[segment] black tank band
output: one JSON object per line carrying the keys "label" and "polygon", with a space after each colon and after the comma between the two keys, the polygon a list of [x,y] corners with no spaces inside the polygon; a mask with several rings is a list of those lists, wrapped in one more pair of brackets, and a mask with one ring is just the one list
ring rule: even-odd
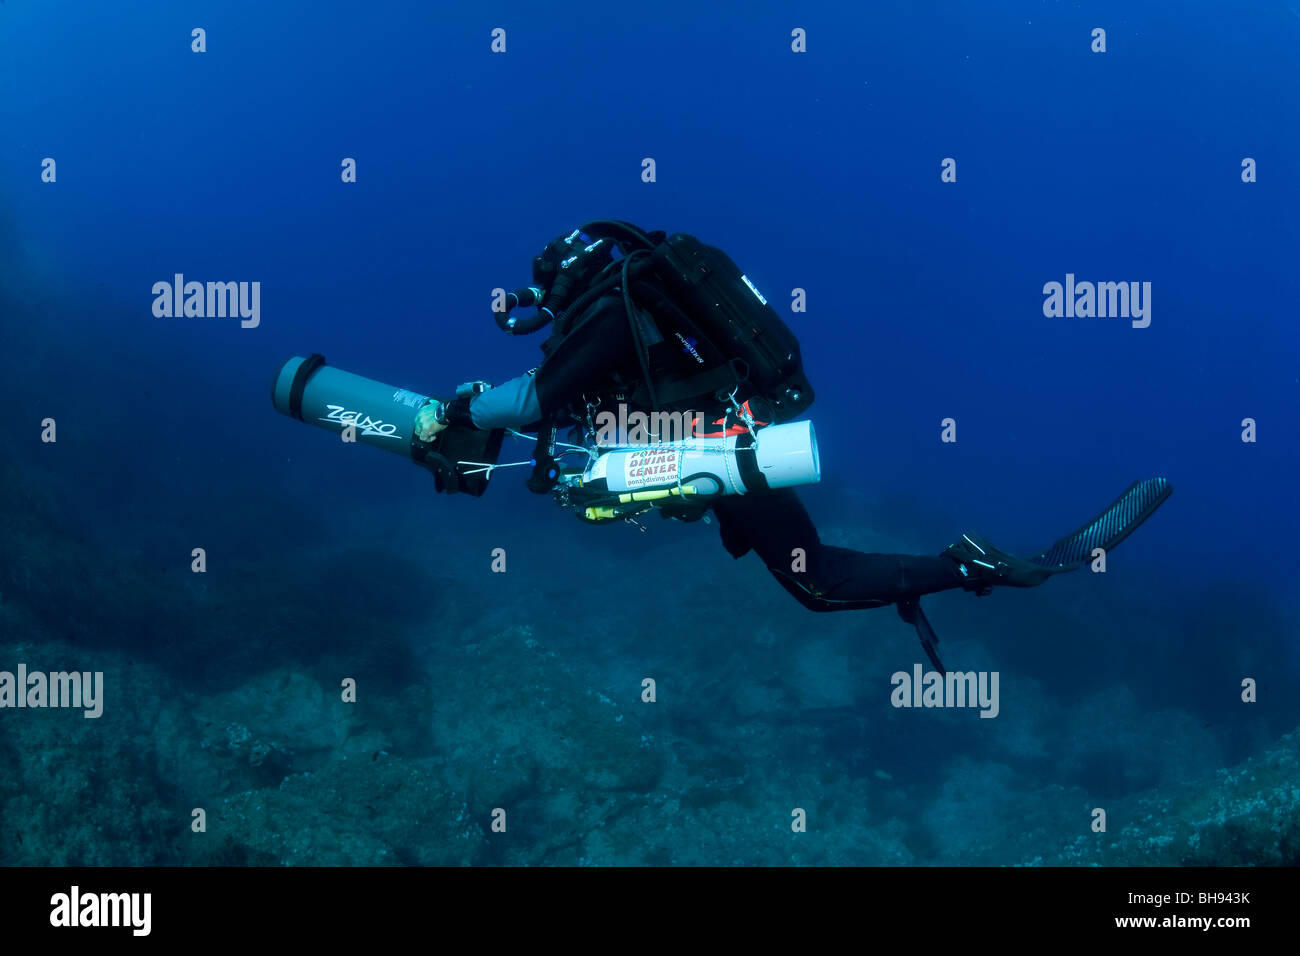
{"label": "black tank band", "polygon": [[765,476],[757,465],[756,446],[753,433],[747,433],[738,437],[736,444],[736,460],[741,479],[748,493],[752,492],[769,490],[769,486]]}
{"label": "black tank band", "polygon": [[309,379],[318,369],[326,364],[325,358],[319,353],[314,353],[303,361],[297,370],[291,385],[288,403],[289,412],[291,416],[299,421],[303,421],[302,408],[302,401],[305,388]]}

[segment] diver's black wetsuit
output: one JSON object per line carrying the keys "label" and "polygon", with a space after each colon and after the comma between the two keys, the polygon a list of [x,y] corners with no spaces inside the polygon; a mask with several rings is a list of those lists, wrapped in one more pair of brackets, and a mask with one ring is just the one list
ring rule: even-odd
{"label": "diver's black wetsuit", "polygon": [[[721,498],[714,507],[720,523],[723,544],[735,558],[754,550],[777,580],[804,606],[817,612],[873,608],[961,586],[954,561],[940,556],[868,553],[822,544],[812,520],[792,488]],[[806,570],[794,573],[794,552],[798,548],[806,553]]]}
{"label": "diver's black wetsuit", "polygon": [[[963,585],[954,560],[939,556],[866,553],[822,544],[810,516],[792,488],[721,497],[713,507],[719,521],[724,546],[737,559],[753,549],[778,581],[803,605],[814,611],[852,610],[878,607]],[[473,422],[479,427],[523,426],[583,404],[583,397],[609,393],[614,375],[627,382],[640,376],[632,335],[620,296],[605,299],[553,349],[531,379],[518,379],[506,385],[536,392],[515,405],[529,409],[512,413],[525,420],[505,421],[499,411],[487,416],[473,408]],[[502,393],[495,389],[475,400],[500,404]],[[796,565],[796,549],[802,549],[802,563]]]}

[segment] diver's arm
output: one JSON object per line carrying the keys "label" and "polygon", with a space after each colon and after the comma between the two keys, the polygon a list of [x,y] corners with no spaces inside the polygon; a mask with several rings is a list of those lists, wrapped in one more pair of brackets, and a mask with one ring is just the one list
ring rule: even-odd
{"label": "diver's arm", "polygon": [[447,425],[461,425],[482,430],[501,428],[521,428],[549,418],[583,395],[597,393],[613,371],[624,372],[635,377],[637,369],[635,348],[621,297],[612,295],[600,299],[578,328],[557,345],[539,368],[486,391],[446,403],[434,402],[420,411],[416,420],[416,436],[427,442]]}
{"label": "diver's arm", "polygon": [[501,428],[521,428],[540,419],[541,413],[537,392],[535,369],[521,376],[471,396],[459,397],[450,402],[432,401],[417,413],[415,424],[415,435],[423,441],[430,441],[442,430],[450,425],[459,425],[485,431]]}
{"label": "diver's arm", "polygon": [[454,423],[453,414],[468,415],[469,423],[478,430],[491,430],[499,428],[520,428],[541,419],[541,410],[536,387],[536,368],[530,372],[473,396],[467,403],[465,411],[455,408],[462,400],[451,403],[448,409],[448,420]]}

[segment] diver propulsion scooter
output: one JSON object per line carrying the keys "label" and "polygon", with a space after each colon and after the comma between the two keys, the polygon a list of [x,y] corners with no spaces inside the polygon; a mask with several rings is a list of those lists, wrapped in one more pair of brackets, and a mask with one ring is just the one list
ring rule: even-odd
{"label": "diver propulsion scooter", "polygon": [[[434,399],[414,391],[389,385],[326,365],[322,355],[296,356],[283,363],[272,382],[272,402],[280,413],[340,433],[351,428],[350,438],[404,456],[433,472],[438,492],[483,495],[504,439],[504,430],[485,431],[455,426],[445,429],[429,443],[414,436],[414,422],[418,411]],[[486,383],[476,382],[463,385],[457,391],[459,396],[487,389]]]}
{"label": "diver propulsion scooter", "polygon": [[[713,497],[819,482],[820,476],[819,452],[812,422],[802,421],[770,426],[720,438],[691,438],[669,443],[602,446],[565,445],[562,455],[583,454],[589,459],[582,469],[561,469],[556,487],[558,500],[588,521],[605,521],[645,511],[671,502],[704,505]],[[320,354],[286,360],[272,382],[272,404],[283,414],[341,434],[349,428],[353,439],[403,456],[433,471],[439,491],[482,496],[497,463],[505,430],[484,431],[460,426],[447,427],[428,443],[414,436],[416,414],[433,398],[328,366]],[[477,393],[491,386],[478,382],[460,386],[458,396]]]}

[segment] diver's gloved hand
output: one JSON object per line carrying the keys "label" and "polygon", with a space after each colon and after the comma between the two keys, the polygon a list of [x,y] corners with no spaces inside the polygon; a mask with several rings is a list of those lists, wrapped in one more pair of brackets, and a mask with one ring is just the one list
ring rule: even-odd
{"label": "diver's gloved hand", "polygon": [[982,596],[991,592],[994,586],[1033,587],[1042,584],[1054,573],[1051,569],[1045,568],[995,548],[990,542],[975,534],[964,534],[960,540],[947,548],[942,554],[954,561],[964,589]]}
{"label": "diver's gloved hand", "polygon": [[433,398],[429,403],[421,408],[416,415],[414,423],[414,435],[422,441],[431,442],[437,434],[447,427],[445,412],[445,403]]}

